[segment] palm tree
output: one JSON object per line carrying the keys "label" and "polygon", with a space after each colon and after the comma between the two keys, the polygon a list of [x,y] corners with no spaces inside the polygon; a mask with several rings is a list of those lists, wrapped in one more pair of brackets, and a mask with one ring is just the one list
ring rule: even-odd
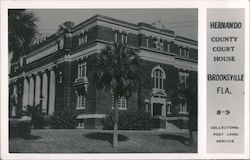
{"label": "palm tree", "polygon": [[194,125],[197,125],[197,95],[198,91],[197,80],[197,75],[194,75],[191,73],[187,80],[187,84],[177,84],[177,93],[180,103],[182,103],[185,97],[187,104],[187,105],[189,112],[188,129],[190,138],[189,139],[189,144],[192,145],[193,143],[193,135]]}
{"label": "palm tree", "polygon": [[22,9],[9,9],[8,12],[8,43],[9,53],[13,53],[12,58],[15,59],[23,55],[24,52],[28,50],[31,45],[36,33],[37,33],[37,27],[35,23],[38,20],[32,12],[27,12],[26,10]]}
{"label": "palm tree", "polygon": [[107,46],[100,54],[96,54],[95,64],[96,70],[95,77],[94,77],[97,89],[104,89],[113,93],[114,97],[114,118],[115,116],[114,124],[113,143],[113,147],[118,147],[118,118],[119,120],[118,103],[119,97],[125,97],[127,98],[131,96],[133,92],[137,90],[138,85],[141,75],[141,64],[139,56],[135,52],[134,50],[130,49],[125,45],[116,43],[114,46]]}

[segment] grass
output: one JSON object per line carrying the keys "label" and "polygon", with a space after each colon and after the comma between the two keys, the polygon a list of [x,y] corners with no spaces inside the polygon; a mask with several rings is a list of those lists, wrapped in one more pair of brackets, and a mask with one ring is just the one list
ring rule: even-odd
{"label": "grass", "polygon": [[112,131],[94,130],[60,130],[45,129],[41,130],[32,130],[30,135],[26,137],[18,138],[11,138],[9,142],[9,149],[11,153],[197,153],[197,135],[198,134],[194,133],[194,144],[190,146],[188,144],[188,133],[172,133],[164,131],[119,131],[119,145],[116,149],[112,147],[112,140],[113,136]]}

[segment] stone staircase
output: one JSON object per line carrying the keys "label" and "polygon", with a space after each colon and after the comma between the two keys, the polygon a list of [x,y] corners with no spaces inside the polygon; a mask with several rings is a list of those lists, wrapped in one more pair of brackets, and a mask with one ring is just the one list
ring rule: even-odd
{"label": "stone staircase", "polygon": [[188,132],[188,130],[189,129],[185,128],[186,129],[180,128],[173,123],[169,122],[172,121],[172,122],[175,121],[179,120],[188,121],[188,118],[186,117],[182,118],[184,117],[159,117],[156,119],[160,120],[160,128],[155,128],[154,130],[162,131],[173,132]]}

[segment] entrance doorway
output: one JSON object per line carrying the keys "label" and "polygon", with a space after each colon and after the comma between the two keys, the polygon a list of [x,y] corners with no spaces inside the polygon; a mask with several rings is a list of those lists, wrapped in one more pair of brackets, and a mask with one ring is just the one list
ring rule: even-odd
{"label": "entrance doorway", "polygon": [[162,114],[162,108],[163,104],[158,103],[154,103],[153,106],[153,116],[161,116]]}

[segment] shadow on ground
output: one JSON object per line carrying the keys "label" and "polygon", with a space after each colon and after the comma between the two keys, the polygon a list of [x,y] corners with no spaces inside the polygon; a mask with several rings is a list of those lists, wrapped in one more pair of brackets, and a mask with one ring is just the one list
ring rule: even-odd
{"label": "shadow on ground", "polygon": [[186,145],[188,145],[189,138],[179,135],[167,134],[162,134],[158,136],[162,139],[170,140],[174,140],[178,141],[183,144]]}
{"label": "shadow on ground", "polygon": [[36,140],[42,138],[42,137],[34,135],[27,135],[23,136],[18,136],[18,138],[28,140]]}
{"label": "shadow on ground", "polygon": [[[113,133],[103,133],[99,132],[97,133],[93,133],[85,134],[85,137],[92,139],[100,140],[104,141],[108,141],[111,145],[113,141]],[[119,142],[123,141],[127,141],[129,138],[126,136],[119,134],[118,135],[118,140]]]}

